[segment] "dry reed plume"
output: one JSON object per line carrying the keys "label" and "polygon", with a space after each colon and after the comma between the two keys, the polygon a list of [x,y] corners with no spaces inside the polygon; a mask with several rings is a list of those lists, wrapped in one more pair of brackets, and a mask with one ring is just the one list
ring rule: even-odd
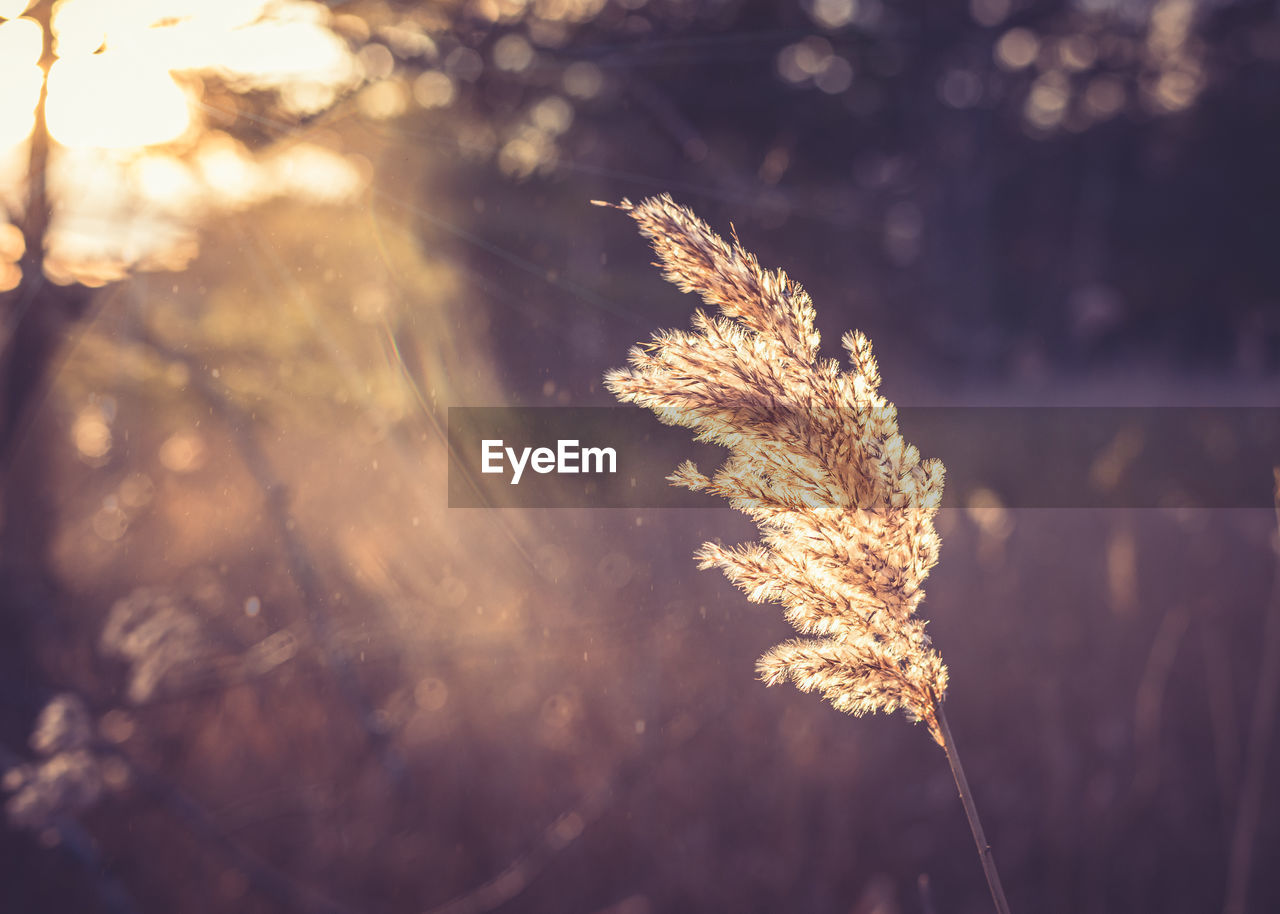
{"label": "dry reed plume", "polygon": [[879,394],[879,372],[869,341],[862,333],[847,333],[842,340],[851,368],[820,356],[811,298],[781,271],[766,272],[735,238],[729,243],[665,194],[634,205],[625,199],[616,207],[629,214],[654,245],[666,278],[684,291],[696,291],[719,315],[695,311],[692,332],[664,330],[630,352],[630,367],[606,374],[605,385],[621,400],[652,409],[663,423],[691,428],[699,439],[728,447],[731,456],[709,477],[687,461],[669,478],[675,485],[723,496],[758,524],[762,541],[733,547],[706,542],[696,554],[701,568],[718,567],[753,601],[781,603],[788,620],[805,636],[770,649],[757,664],[765,683],[793,682],[803,691],[818,691],[838,709],[856,714],[900,711],[925,724],[950,760],[998,911],[1009,910],[942,709],[948,674],[916,611],[925,594],[921,586],[938,556],[940,542],[932,522],[942,495],[944,468],[936,459],[926,460],[899,435],[895,407]]}

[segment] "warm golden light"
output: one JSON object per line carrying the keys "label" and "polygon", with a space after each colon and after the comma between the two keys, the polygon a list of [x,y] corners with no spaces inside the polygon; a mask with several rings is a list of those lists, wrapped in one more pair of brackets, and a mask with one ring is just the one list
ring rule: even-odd
{"label": "warm golden light", "polygon": [[63,145],[132,148],[169,142],[181,136],[192,123],[187,99],[171,73],[215,74],[237,90],[274,90],[287,108],[307,114],[331,104],[337,94],[359,83],[359,69],[344,41],[323,25],[330,14],[322,5],[304,0],[273,4],[257,0],[137,0],[126,5],[109,5],[87,0],[61,0],[52,23],[57,60],[50,73],[48,117],[51,134]]}
{"label": "warm golden light", "polygon": [[[333,29],[334,17],[324,4],[310,0],[135,0],[117,5],[96,0],[57,0],[48,26],[53,60],[48,66],[44,113],[50,139],[47,193],[57,213],[46,235],[45,274],[55,282],[95,286],[122,278],[131,269],[178,269],[195,253],[188,222],[217,211],[244,207],[284,193],[327,204],[352,199],[367,181],[356,160],[302,143],[260,158],[230,136],[211,130],[198,114],[204,81],[210,78],[228,92],[270,92],[277,109],[300,115],[315,113],[365,81],[367,66]],[[47,37],[35,20],[11,18],[28,5],[18,0],[0,0],[0,184],[5,208],[21,207],[30,154],[29,143],[44,76],[40,64]],[[387,79],[360,98],[363,106],[390,117],[409,104],[409,87]],[[0,286],[16,284],[16,264],[0,268]]]}
{"label": "warm golden light", "polygon": [[181,135],[191,123],[186,95],[164,68],[148,61],[108,52],[103,54],[72,57],[56,61],[49,72],[46,116],[49,130],[54,139],[66,146],[121,148],[133,148],[172,141]]}
{"label": "warm golden light", "polygon": [[12,146],[24,139],[31,132],[42,77],[38,64],[42,47],[42,34],[38,24],[28,19],[11,19],[0,24],[0,83],[4,88],[0,93],[0,148]]}
{"label": "warm golden light", "polygon": [[188,473],[199,469],[204,463],[206,450],[203,438],[197,433],[193,431],[176,433],[164,441],[159,450],[159,460],[164,467],[175,473]]}
{"label": "warm golden light", "polygon": [[0,262],[18,262],[25,253],[25,239],[21,231],[17,226],[10,223],[2,223],[0,227]]}
{"label": "warm golden light", "polygon": [[446,107],[453,102],[456,96],[456,88],[451,77],[442,72],[429,70],[416,77],[411,88],[414,99],[421,107],[426,108]]}
{"label": "warm golden light", "polygon": [[204,138],[194,157],[194,162],[197,173],[206,186],[221,199],[233,205],[247,205],[265,198],[268,193],[260,170],[255,164],[248,150],[235,139],[221,132],[214,132]]}
{"label": "warm golden light", "polygon": [[13,19],[0,23],[0,61],[7,67],[20,68],[37,64],[41,56],[43,43],[41,27],[33,19]]}
{"label": "warm golden light", "polygon": [[340,154],[315,144],[299,143],[268,158],[264,164],[268,183],[274,194],[285,194],[301,199],[324,203],[341,203],[355,198],[364,187],[364,179],[351,160]]}
{"label": "warm golden light", "polygon": [[0,95],[0,148],[12,147],[28,136],[34,124],[36,105],[38,101],[42,75],[40,69],[32,64],[13,68],[7,59],[0,57],[0,84],[4,84],[4,90]]}
{"label": "warm golden light", "polygon": [[1063,120],[1071,98],[1069,82],[1059,71],[1051,70],[1040,76],[1033,84],[1025,105],[1024,114],[1029,122],[1042,129],[1049,129],[1055,127]]}
{"label": "warm golden light", "polygon": [[225,0],[221,2],[206,0],[132,0],[128,3],[109,4],[94,0],[60,0],[54,11],[55,52],[61,57],[92,53],[103,46],[115,50],[136,50],[139,43],[150,43],[155,37],[162,37],[167,45],[177,36],[179,43],[194,30],[202,31],[214,45],[228,31],[249,25],[262,16],[267,5],[263,0]]}
{"label": "warm golden light", "polygon": [[134,161],[132,171],[133,180],[140,195],[159,209],[179,213],[193,208],[199,204],[202,192],[199,182],[188,165],[174,156],[158,154],[146,154]]}
{"label": "warm golden light", "polygon": [[994,56],[997,64],[1010,71],[1026,68],[1034,62],[1039,52],[1039,40],[1035,34],[1026,28],[1012,28],[1000,37],[994,48]]}
{"label": "warm golden light", "polygon": [[71,429],[72,442],[81,457],[92,461],[106,457],[112,446],[112,434],[107,415],[98,405],[90,405],[83,408],[77,415]]}
{"label": "warm golden light", "polygon": [[[248,26],[215,30],[202,19],[166,30],[167,60],[171,69],[200,73],[214,73],[238,90],[269,90],[277,92],[285,106],[299,113],[311,113],[332,103],[338,94],[358,84],[362,76],[357,61],[343,40],[319,23],[300,19],[276,20],[264,18]],[[317,4],[307,3],[296,6],[324,10]]]}
{"label": "warm golden light", "polygon": [[0,292],[5,292],[10,291],[18,286],[21,280],[22,274],[21,268],[15,263],[0,263]]}
{"label": "warm golden light", "polygon": [[494,62],[499,69],[511,72],[521,72],[528,68],[533,61],[535,55],[532,47],[526,39],[516,33],[509,33],[501,38],[495,43],[492,53]]}
{"label": "warm golden light", "polygon": [[30,4],[29,0],[0,0],[0,18],[7,19],[12,19],[21,16],[26,10]]}

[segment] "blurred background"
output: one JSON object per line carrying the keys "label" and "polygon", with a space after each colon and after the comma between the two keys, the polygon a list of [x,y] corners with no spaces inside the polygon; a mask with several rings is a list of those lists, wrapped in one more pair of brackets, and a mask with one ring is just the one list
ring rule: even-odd
{"label": "blurred background", "polygon": [[[448,406],[608,405],[599,378],[656,328],[685,325],[695,302],[663,282],[629,219],[588,203],[667,192],[810,289],[828,345],[856,326],[877,343],[887,396],[903,405],[1274,405],[1280,388],[1280,282],[1273,221],[1280,210],[1280,6],[1272,0],[450,0],[321,4],[305,0],[0,0],[0,770],[0,910],[20,912],[568,912],[765,911],[955,914],[992,909],[946,761],[923,730],[897,718],[850,719],[812,697],[755,682],[754,658],[791,632],[776,608],[755,606],[689,557],[704,538],[751,539],[747,521],[726,510],[449,510],[444,431]],[[1270,779],[1280,657],[1274,514],[1269,510],[1017,509],[980,496],[939,515],[944,548],[923,608],[953,676],[947,709],[1015,912],[1280,911],[1280,786]],[[1122,474],[1143,446],[1125,438],[1104,454]]]}

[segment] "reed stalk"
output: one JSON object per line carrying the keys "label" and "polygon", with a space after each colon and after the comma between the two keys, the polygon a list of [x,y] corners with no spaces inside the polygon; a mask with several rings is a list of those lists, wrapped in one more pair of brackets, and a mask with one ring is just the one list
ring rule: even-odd
{"label": "reed stalk", "polygon": [[665,195],[633,204],[625,199],[615,207],[629,214],[652,243],[666,277],[684,291],[697,292],[714,313],[695,311],[692,331],[663,330],[630,351],[630,367],[607,373],[604,383],[620,400],[650,408],[663,423],[690,428],[699,440],[726,446],[730,457],[710,476],[686,460],[669,478],[674,485],[722,496],[757,523],[761,541],[737,546],[706,542],[696,553],[700,568],[718,567],[754,602],[776,602],[802,636],[775,647],[758,660],[757,672],[768,685],[790,681],[803,691],[818,691],[838,709],[857,715],[900,710],[925,726],[947,755],[998,914],[1010,912],[942,706],[949,674],[916,612],[925,595],[922,584],[937,560],[940,543],[933,521],[942,496],[944,468],[937,459],[925,459],[899,434],[896,408],[879,393],[879,370],[868,339],[857,331],[843,336],[849,367],[820,357],[812,303],[806,292],[781,271],[765,271],[734,235],[726,242],[693,214]]}

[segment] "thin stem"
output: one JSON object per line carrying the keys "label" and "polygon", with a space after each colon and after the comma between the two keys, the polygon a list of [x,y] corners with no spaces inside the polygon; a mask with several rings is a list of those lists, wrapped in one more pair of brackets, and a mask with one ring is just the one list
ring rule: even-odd
{"label": "thin stem", "polygon": [[969,785],[940,701],[936,706],[937,731],[952,771],[977,847],[989,888],[998,914],[1010,914],[1009,906],[1003,890],[992,852],[985,836]]}

